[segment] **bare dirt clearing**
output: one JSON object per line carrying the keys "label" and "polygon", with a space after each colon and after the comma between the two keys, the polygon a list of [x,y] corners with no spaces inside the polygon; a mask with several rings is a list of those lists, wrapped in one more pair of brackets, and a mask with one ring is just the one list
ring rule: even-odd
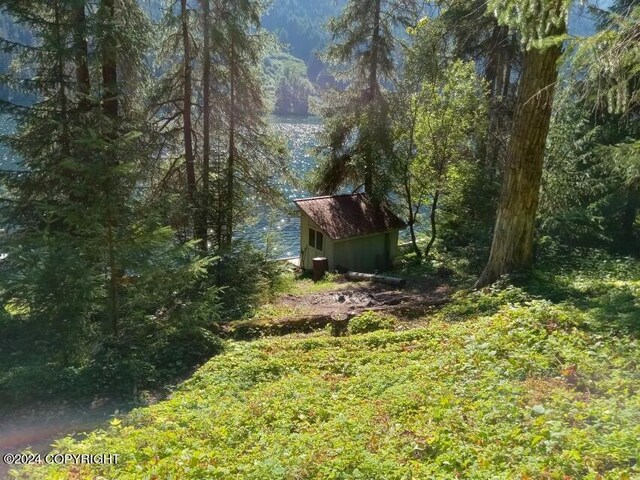
{"label": "bare dirt clearing", "polygon": [[247,339],[270,335],[281,335],[291,333],[308,333],[321,328],[337,320],[347,320],[365,311],[383,311],[394,315],[401,320],[410,321],[425,315],[429,310],[447,303],[453,290],[452,286],[438,278],[416,277],[408,278],[405,287],[391,287],[383,284],[366,282],[358,283],[348,282],[340,276],[334,283],[321,291],[297,294],[291,293],[284,294],[271,304],[271,309],[248,320],[221,325],[221,335],[238,339]]}
{"label": "bare dirt clearing", "polygon": [[301,313],[334,315],[347,314],[357,314],[367,310],[399,310],[403,307],[427,307],[440,304],[447,299],[451,288],[447,285],[439,285],[429,291],[417,291],[408,287],[402,288],[386,287],[382,285],[369,283],[364,283],[360,286],[346,289],[301,295],[286,294],[282,296],[276,304],[297,309]]}

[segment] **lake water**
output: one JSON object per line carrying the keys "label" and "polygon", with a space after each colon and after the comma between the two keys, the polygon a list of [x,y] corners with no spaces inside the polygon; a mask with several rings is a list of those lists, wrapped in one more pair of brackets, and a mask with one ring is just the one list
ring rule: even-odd
{"label": "lake water", "polygon": [[[288,202],[288,211],[277,210],[267,207],[264,203],[256,205],[256,211],[260,212],[255,221],[238,232],[238,238],[248,241],[265,251],[273,258],[298,256],[300,249],[299,241],[300,231],[300,223],[297,209],[291,200],[295,198],[310,196],[310,192],[295,188],[293,185],[280,185]],[[316,166],[316,160],[313,154],[313,149],[317,144],[317,138],[322,128],[319,117],[289,117],[271,116],[271,123],[277,133],[285,139],[289,147],[291,155],[292,169],[295,175],[301,178]],[[0,169],[7,169],[16,168],[12,153],[4,145],[0,145]],[[6,116],[0,116],[0,134],[10,133],[14,126],[12,120]],[[401,232],[401,239],[406,240],[407,232]]]}
{"label": "lake water", "polygon": [[[276,258],[297,256],[300,250],[299,237],[300,223],[297,209],[293,203],[292,199],[309,196],[309,192],[285,184],[281,187],[288,202],[288,211],[282,211],[271,209],[264,205],[259,205],[258,210],[262,212],[256,223],[247,226],[238,236],[267,251],[269,255]],[[317,165],[311,150],[317,145],[317,136],[321,130],[320,120],[316,117],[288,117],[272,116],[271,122],[277,133],[287,141],[291,154],[292,169],[296,176],[301,178]]]}
{"label": "lake water", "polygon": [[[266,205],[258,206],[258,211],[262,212],[257,221],[243,229],[238,236],[243,239],[247,240],[262,249],[268,249],[269,255],[273,257],[289,257],[297,255],[299,251],[299,218],[295,212],[295,208],[292,199],[307,196],[309,192],[297,189],[290,185],[282,185],[283,191],[289,202],[290,211],[286,212],[270,209]],[[321,129],[320,120],[316,117],[280,117],[272,116],[271,121],[277,133],[286,139],[291,152],[292,171],[300,178],[315,166],[315,161],[311,153],[312,148],[316,145],[316,138]],[[0,145],[0,170],[15,168],[14,154],[4,145]],[[0,120],[0,135],[11,133],[14,127],[14,122],[7,115],[1,115]]]}

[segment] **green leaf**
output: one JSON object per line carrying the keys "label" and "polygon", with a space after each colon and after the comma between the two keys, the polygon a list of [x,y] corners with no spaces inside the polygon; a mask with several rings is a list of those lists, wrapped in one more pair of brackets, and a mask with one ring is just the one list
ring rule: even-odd
{"label": "green leaf", "polygon": [[542,405],[538,404],[532,407],[532,412],[537,415],[543,415],[546,411],[544,407]]}

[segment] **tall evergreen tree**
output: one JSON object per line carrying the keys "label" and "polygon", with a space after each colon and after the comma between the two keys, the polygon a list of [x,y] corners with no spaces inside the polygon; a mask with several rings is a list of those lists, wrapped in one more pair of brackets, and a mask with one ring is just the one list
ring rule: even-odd
{"label": "tall evergreen tree", "polygon": [[[598,31],[593,36],[577,41],[561,85],[559,109],[555,116],[553,141],[549,143],[550,153],[545,174],[547,188],[543,224],[547,233],[552,232],[574,242],[591,244],[605,242],[627,251],[637,249],[638,238],[636,223],[640,202],[640,84],[638,69],[640,62],[640,27],[640,6],[626,0],[613,2],[610,10],[598,11]],[[567,182],[574,182],[577,188],[560,191]]]}
{"label": "tall evergreen tree", "polygon": [[417,2],[402,0],[349,0],[340,15],[330,21],[328,27],[333,39],[325,53],[325,58],[336,67],[336,75],[349,84],[344,92],[335,91],[327,95],[321,112],[325,123],[323,152],[325,160],[315,182],[317,190],[330,194],[349,181],[355,186],[363,185],[366,192],[376,199],[382,199],[389,191],[389,179],[385,172],[389,170],[393,152],[388,99],[384,89],[385,82],[393,82],[395,71],[394,53],[397,42],[396,33],[398,27],[413,24],[417,16]]}
{"label": "tall evergreen tree", "polygon": [[533,262],[533,246],[536,213],[539,199],[545,144],[550,122],[554,90],[558,75],[558,61],[562,52],[561,41],[566,30],[569,2],[549,2],[542,0],[524,3],[519,0],[494,0],[489,2],[489,8],[493,9],[499,21],[518,29],[526,47],[513,126],[506,157],[506,167],[489,260],[476,285],[483,286],[492,283],[504,274],[530,267]]}
{"label": "tall evergreen tree", "polygon": [[231,245],[236,227],[247,219],[251,208],[246,199],[258,194],[264,202],[278,202],[283,197],[277,188],[277,180],[286,171],[283,154],[283,148],[270,132],[267,121],[267,111],[262,83],[264,79],[259,65],[272,38],[260,27],[260,18],[267,4],[260,0],[244,0],[236,2],[213,1],[213,30],[212,53],[214,57],[213,92],[215,99],[214,107],[220,111],[216,134],[220,140],[215,156],[217,160],[218,189],[216,206],[217,214],[215,229],[220,247],[227,248]]}
{"label": "tall evergreen tree", "polygon": [[195,229],[196,236],[200,241],[200,248],[205,254],[208,250],[209,208],[210,186],[211,140],[211,87],[212,83],[211,74],[211,31],[212,27],[211,22],[211,4],[210,0],[201,0],[203,31],[203,53],[202,83],[203,95],[203,141],[202,164],[202,188],[199,196],[198,209],[198,216]]}
{"label": "tall evergreen tree", "polygon": [[[102,1],[93,12],[83,1],[4,2],[3,8],[31,29],[37,40],[33,46],[15,46],[20,58],[13,75],[16,82],[35,97],[36,101],[26,108],[4,103],[4,108],[18,121],[17,132],[5,140],[20,157],[23,172],[6,180],[10,199],[3,205],[9,234],[7,238],[8,264],[4,294],[28,306],[35,316],[42,315],[48,324],[62,326],[57,332],[74,332],[83,337],[90,320],[105,319],[100,328],[117,335],[123,306],[120,300],[124,271],[131,267],[126,250],[140,239],[141,230],[132,226],[137,176],[134,164],[143,161],[146,149],[137,133],[141,117],[136,97],[144,67],[142,55],[148,30],[145,18],[135,3]],[[87,344],[74,338],[55,342],[66,354]]]}
{"label": "tall evergreen tree", "polygon": [[506,151],[506,141],[509,136],[515,98],[515,90],[518,74],[521,67],[522,54],[516,29],[500,23],[492,12],[486,12],[486,0],[455,0],[451,2],[439,2],[442,9],[437,21],[443,25],[443,36],[450,44],[450,54],[456,58],[474,61],[488,84],[490,104],[487,141],[483,148],[483,166],[498,176],[501,172]]}
{"label": "tall evergreen tree", "polygon": [[[175,209],[186,238],[198,238],[203,251],[211,243],[213,250],[230,246],[237,225],[243,222],[247,210],[242,206],[250,191],[259,192],[268,199],[277,197],[272,177],[282,165],[277,143],[269,133],[262,84],[261,59],[271,38],[260,27],[260,17],[266,5],[260,0],[229,2],[218,0],[201,0],[194,2],[180,0],[169,3],[163,23],[164,35],[160,57],[164,72],[156,93],[156,105],[161,118],[160,129],[174,161],[165,176],[167,184],[171,184],[171,178],[182,171],[187,180],[186,201],[189,206],[187,216]],[[214,231],[209,242],[209,230]],[[175,65],[179,59],[180,69]]]}

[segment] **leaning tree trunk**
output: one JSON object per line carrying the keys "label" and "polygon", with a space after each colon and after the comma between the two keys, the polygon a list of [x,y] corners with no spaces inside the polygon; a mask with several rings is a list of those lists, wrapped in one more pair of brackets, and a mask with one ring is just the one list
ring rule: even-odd
{"label": "leaning tree trunk", "polygon": [[404,184],[407,204],[408,214],[408,223],[410,234],[412,248],[418,260],[421,260],[422,254],[417,244],[416,236],[415,231],[415,227],[416,219],[419,208],[414,211],[412,198],[411,187],[407,178],[405,178]]}
{"label": "leaning tree trunk", "polygon": [[530,267],[533,262],[533,249],[535,218],[538,204],[545,145],[550,121],[554,90],[557,79],[557,63],[561,54],[561,46],[557,45],[543,50],[531,49],[525,53],[519,92],[512,133],[507,152],[505,173],[489,260],[482,274],[477,282],[475,287],[481,287],[492,283],[504,274]]}

